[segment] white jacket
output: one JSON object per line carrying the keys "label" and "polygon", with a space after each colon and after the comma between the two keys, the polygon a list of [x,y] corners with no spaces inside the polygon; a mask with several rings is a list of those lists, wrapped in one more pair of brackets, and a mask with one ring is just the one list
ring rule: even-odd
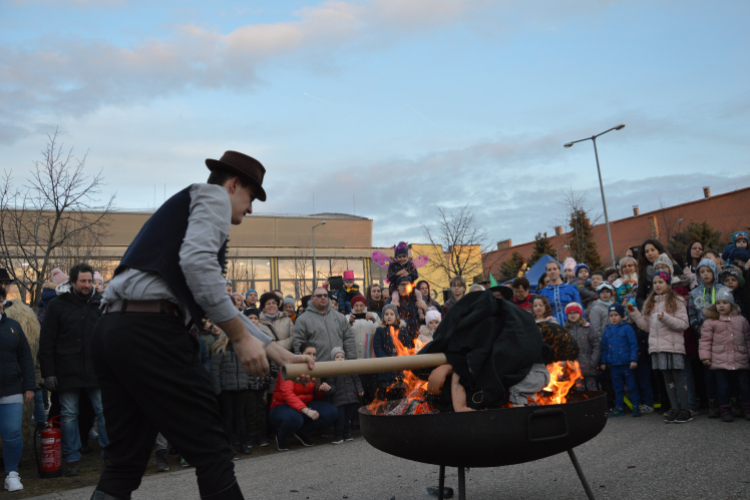
{"label": "white jacket", "polygon": [[367,345],[372,342],[372,338],[377,328],[382,325],[377,313],[370,313],[375,319],[375,321],[371,321],[366,319],[357,319],[351,326],[351,330],[353,334],[356,346],[357,354],[357,359],[365,359],[367,351]]}

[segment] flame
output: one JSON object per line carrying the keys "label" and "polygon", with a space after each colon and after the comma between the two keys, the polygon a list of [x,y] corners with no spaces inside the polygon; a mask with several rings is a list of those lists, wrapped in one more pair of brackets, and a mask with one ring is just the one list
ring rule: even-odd
{"label": "flame", "polygon": [[406,293],[407,295],[411,294],[414,289],[416,285],[413,283],[407,283],[406,286]]}
{"label": "flame", "polygon": [[[423,401],[423,399],[427,383],[419,378],[410,371],[403,371],[404,377],[402,381],[397,381],[386,389],[386,394],[392,391],[403,389],[405,396],[400,405],[405,409],[414,400]],[[415,355],[425,344],[417,338],[414,342],[414,347],[411,348],[404,345],[399,338],[399,329],[391,326],[387,330],[395,347],[395,356],[406,356]],[[373,414],[384,413],[387,400],[383,400],[375,399],[367,408]],[[432,411],[432,406],[425,402],[421,402],[417,407],[413,414],[423,414]],[[415,286],[410,283],[409,287],[413,288]]]}
{"label": "flame", "polygon": [[550,364],[547,366],[551,379],[550,383],[541,392],[537,394],[537,403],[541,405],[562,404],[567,403],[567,394],[574,386],[577,380],[583,378],[578,361],[563,361]]}

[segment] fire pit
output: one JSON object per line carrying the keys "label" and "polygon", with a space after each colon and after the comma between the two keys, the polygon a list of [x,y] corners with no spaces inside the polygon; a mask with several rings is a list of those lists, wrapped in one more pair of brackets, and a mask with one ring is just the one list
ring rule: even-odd
{"label": "fire pit", "polygon": [[590,500],[594,498],[572,449],[592,439],[601,432],[607,421],[606,395],[602,392],[577,392],[573,391],[565,404],[517,407],[460,413],[443,413],[416,415],[373,415],[365,406],[359,409],[361,431],[367,442],[381,451],[401,458],[440,466],[439,498],[442,499],[446,466],[457,467],[459,472],[459,500],[466,500],[464,467],[498,467],[534,461],[567,451]]}

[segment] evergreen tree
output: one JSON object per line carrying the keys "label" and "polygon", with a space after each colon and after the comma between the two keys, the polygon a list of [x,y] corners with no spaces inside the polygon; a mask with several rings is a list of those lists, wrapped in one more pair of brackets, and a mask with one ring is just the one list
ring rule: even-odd
{"label": "evergreen tree", "polygon": [[568,244],[571,255],[578,263],[586,263],[592,271],[602,268],[601,258],[598,253],[596,243],[592,236],[591,224],[584,209],[579,207],[571,211],[570,218],[570,223],[571,231],[568,237],[569,241]]}
{"label": "evergreen tree", "polygon": [[504,282],[516,278],[519,271],[525,262],[525,260],[520,253],[514,251],[509,258],[501,264],[500,270],[500,274],[498,278],[498,282]]}
{"label": "evergreen tree", "polygon": [[554,258],[557,258],[557,252],[552,246],[551,240],[548,237],[546,231],[544,234],[538,233],[535,238],[535,242],[533,252],[529,259],[528,263],[529,267],[533,266],[538,260],[546,254]]}
{"label": "evergreen tree", "polygon": [[721,254],[724,248],[725,244],[730,242],[728,238],[722,238],[722,233],[714,229],[711,225],[705,221],[701,223],[692,222],[683,230],[673,234],[668,243],[667,249],[673,257],[681,262],[685,259],[688,245],[696,241],[702,242],[704,250],[713,250]]}

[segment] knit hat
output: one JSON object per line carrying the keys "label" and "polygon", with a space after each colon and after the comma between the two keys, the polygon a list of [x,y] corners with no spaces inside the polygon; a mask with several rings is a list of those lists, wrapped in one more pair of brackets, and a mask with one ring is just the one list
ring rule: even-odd
{"label": "knit hat", "polygon": [[653,274],[652,278],[659,277],[663,279],[667,284],[671,284],[672,278],[670,274],[664,271],[657,271]]}
{"label": "knit hat", "polygon": [[248,308],[243,311],[243,313],[247,318],[251,315],[255,315],[257,317],[261,316],[260,315],[260,310],[257,308]]}
{"label": "knit hat", "polygon": [[103,283],[104,280],[103,279],[102,275],[97,271],[95,271],[93,275],[93,281],[100,281]]}
{"label": "knit hat", "polygon": [[572,303],[567,304],[565,308],[565,314],[567,315],[571,312],[578,312],[582,317],[583,315],[583,309],[581,305],[579,303],[575,302],[570,302]]}
{"label": "knit hat", "polygon": [[51,278],[53,283],[57,286],[61,285],[69,280],[69,276],[62,271],[58,268],[54,268],[51,272]]}
{"label": "knit hat", "polygon": [[576,262],[573,258],[569,257],[564,260],[563,265],[563,271],[567,269],[575,270],[576,266]]}
{"label": "knit hat", "polygon": [[736,305],[732,290],[726,287],[722,287],[724,288],[717,289],[715,295],[715,301],[717,302],[722,301],[726,301],[733,305]]}
{"label": "knit hat", "polygon": [[345,270],[343,274],[343,280],[346,281],[354,281],[355,279],[353,270]]}
{"label": "knit hat", "polygon": [[745,287],[745,282],[744,278],[740,269],[735,266],[727,265],[720,274],[719,283],[723,284],[726,277],[731,276],[735,277],[738,281],[741,289]]}
{"label": "knit hat", "polygon": [[736,245],[737,241],[741,239],[745,239],[749,244],[750,242],[750,237],[748,236],[748,232],[744,231],[739,231],[732,234],[733,243]]}
{"label": "knit hat", "polygon": [[289,304],[293,305],[294,306],[296,302],[294,298],[290,295],[288,295],[284,298],[283,303],[284,305]]}
{"label": "knit hat", "polygon": [[340,347],[334,347],[331,351],[331,358],[334,359],[336,355],[337,354],[341,353],[342,355],[346,355],[345,354],[344,350]]}
{"label": "knit hat", "polygon": [[623,318],[625,317],[625,313],[624,308],[621,304],[617,303],[612,303],[614,304],[610,305],[608,310],[611,314],[611,312],[615,312]]}
{"label": "knit hat", "polygon": [[611,291],[614,296],[615,292],[615,288],[609,282],[605,281],[598,286],[596,290],[597,293],[600,293],[602,290],[607,289]]}
{"label": "knit hat", "polygon": [[392,310],[395,314],[398,319],[399,315],[398,308],[395,304],[388,304],[383,307],[382,311],[383,313],[383,317],[385,316],[385,312],[389,310]]}
{"label": "knit hat", "polygon": [[360,303],[360,302],[366,305],[367,303],[365,297],[361,295],[356,295],[358,296],[353,297],[351,301],[351,306],[353,307],[356,303]]}
{"label": "knit hat", "polygon": [[252,292],[252,293],[256,293],[257,296],[257,291],[254,289],[250,289],[246,291],[245,297],[246,299],[248,295]]}
{"label": "knit hat", "polygon": [[654,267],[660,264],[665,265],[669,268],[669,274],[672,275],[674,274],[674,265],[671,259],[666,253],[661,253],[654,262]]}
{"label": "knit hat", "polygon": [[590,274],[590,269],[588,265],[584,263],[579,263],[581,264],[577,264],[574,268],[574,274],[577,278],[580,270],[585,268]]}
{"label": "knit hat", "polygon": [[425,316],[425,320],[427,324],[431,321],[436,321],[440,322],[442,319],[440,312],[435,309],[430,309],[426,312]]}
{"label": "knit hat", "polygon": [[412,283],[412,280],[410,276],[406,275],[398,278],[397,283],[399,285],[403,283]]}
{"label": "knit hat", "polygon": [[408,244],[405,242],[399,242],[399,244],[395,247],[394,256],[396,257],[399,255],[407,255],[408,257]]}

